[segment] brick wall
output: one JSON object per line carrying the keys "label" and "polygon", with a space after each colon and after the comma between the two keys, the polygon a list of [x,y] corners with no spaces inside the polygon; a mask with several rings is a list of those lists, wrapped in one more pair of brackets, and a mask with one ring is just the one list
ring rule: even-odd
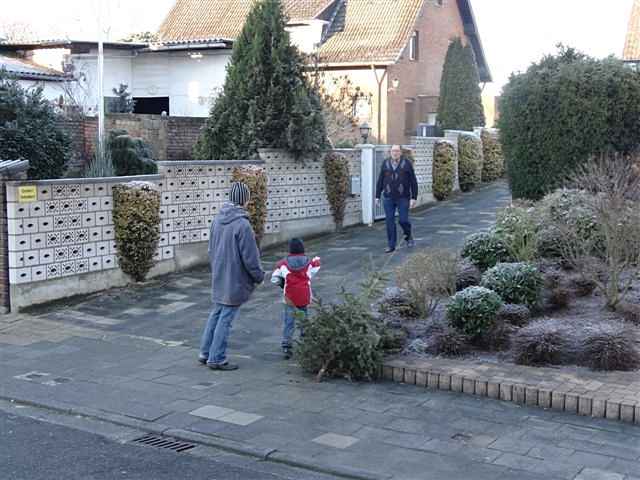
{"label": "brick wall", "polygon": [[[132,136],[141,138],[150,144],[155,160],[159,161],[174,160],[193,160],[192,151],[206,119],[198,117],[170,117],[157,115],[135,114],[108,114],[105,119],[105,129],[107,133],[117,129],[124,129]],[[95,151],[98,127],[96,117],[67,117],[59,119],[59,125],[67,132],[71,139],[73,155],[70,167],[75,169],[85,166]]]}
{"label": "brick wall", "polygon": [[[86,164],[88,157],[88,152],[86,142],[87,134],[85,125],[86,121],[83,117],[76,115],[68,116],[59,117],[57,121],[58,126],[66,132],[71,141],[71,158],[69,164],[69,168],[74,169],[80,169]],[[97,123],[96,130],[97,132]]]}
{"label": "brick wall", "polygon": [[193,160],[192,153],[206,119],[198,117],[168,117],[167,122],[167,141],[166,159],[171,161],[178,160]]}
{"label": "brick wall", "polygon": [[420,104],[419,96],[435,97],[439,96],[440,82],[445,59],[450,39],[457,37],[465,38],[462,20],[455,0],[444,0],[443,6],[438,6],[434,1],[425,1],[415,29],[419,32],[419,57],[417,61],[410,60],[407,48],[397,63],[389,67],[388,74],[389,79],[399,78],[400,82],[398,88],[387,93],[387,126],[387,143],[405,143],[409,141],[408,137],[416,134],[405,135],[405,99],[413,99],[416,113],[412,123],[417,124],[419,120]]}

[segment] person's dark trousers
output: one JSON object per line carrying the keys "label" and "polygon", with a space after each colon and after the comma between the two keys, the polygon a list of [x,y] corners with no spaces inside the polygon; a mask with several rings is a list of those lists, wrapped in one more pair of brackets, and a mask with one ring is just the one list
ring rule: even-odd
{"label": "person's dark trousers", "polygon": [[400,198],[396,199],[384,197],[383,202],[385,213],[385,217],[389,248],[396,249],[397,237],[396,222],[395,220],[396,210],[399,214],[399,222],[404,234],[405,240],[411,239],[411,224],[409,221],[409,212],[410,202],[409,198]]}

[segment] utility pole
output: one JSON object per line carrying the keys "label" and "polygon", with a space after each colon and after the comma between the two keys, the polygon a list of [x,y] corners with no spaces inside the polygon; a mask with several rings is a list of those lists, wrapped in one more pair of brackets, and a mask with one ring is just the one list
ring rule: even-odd
{"label": "utility pole", "polygon": [[98,26],[98,40],[97,75],[98,79],[97,83],[98,93],[98,140],[96,146],[96,155],[100,160],[104,154],[104,146],[103,142],[104,136],[104,120],[105,116],[104,107],[103,87],[104,77],[104,60],[103,41],[102,10],[103,0],[97,0],[98,8],[98,18],[97,22]]}

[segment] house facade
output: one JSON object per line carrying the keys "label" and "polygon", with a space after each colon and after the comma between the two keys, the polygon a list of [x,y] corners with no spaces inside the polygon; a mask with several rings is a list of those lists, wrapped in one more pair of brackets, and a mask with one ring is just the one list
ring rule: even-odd
{"label": "house facade", "polygon": [[[316,54],[325,85],[340,85],[340,79],[347,77],[365,95],[366,103],[355,105],[354,110],[359,121],[369,123],[374,138],[383,143],[404,142],[416,134],[418,123],[435,124],[440,82],[445,56],[451,39],[459,37],[473,46],[481,82],[490,82],[491,78],[469,0],[283,0],[284,9],[289,19],[288,26],[292,41],[306,54]],[[192,41],[209,38],[223,38],[232,40],[238,36],[254,0],[177,0],[158,31],[163,42]]]}
{"label": "house facade", "polygon": [[[419,124],[435,125],[441,75],[445,57],[451,39],[458,37],[473,46],[481,82],[491,82],[491,77],[478,32],[470,0],[282,0],[292,42],[318,66],[327,92],[340,87],[346,78],[362,94],[354,101],[352,112],[358,123],[367,122],[372,129],[371,139],[383,143],[405,143],[414,135]],[[212,101],[222,89],[233,45],[255,0],[177,0],[158,30],[159,42],[154,44],[119,42],[104,43],[104,70],[103,97],[114,97],[113,89],[125,83],[136,102],[135,113],[162,114],[173,116],[204,117],[208,115]],[[88,115],[97,112],[97,42],[59,41],[12,45],[14,53],[29,61],[48,51],[64,52],[59,61],[60,69],[76,79],[70,103],[80,104]]]}
{"label": "house facade", "polygon": [[23,88],[28,89],[40,87],[42,90],[43,97],[54,103],[59,104],[64,102],[65,93],[73,80],[70,76],[65,74],[58,70],[51,69],[15,55],[12,51],[4,51],[0,43],[0,70],[6,71],[12,78],[16,79]]}
{"label": "house facade", "polygon": [[[208,116],[211,99],[224,83],[226,65],[230,58],[232,42],[221,40],[170,42],[154,45],[144,43],[104,42],[104,66],[103,95],[107,100],[114,95],[113,89],[124,83],[136,101],[135,113],[196,117]],[[66,92],[66,103],[80,105],[87,115],[96,114],[98,106],[97,69],[98,46],[97,42],[65,40],[6,45],[13,50],[15,55],[34,65],[47,59],[52,63],[57,63],[58,73],[64,72],[76,81]]]}

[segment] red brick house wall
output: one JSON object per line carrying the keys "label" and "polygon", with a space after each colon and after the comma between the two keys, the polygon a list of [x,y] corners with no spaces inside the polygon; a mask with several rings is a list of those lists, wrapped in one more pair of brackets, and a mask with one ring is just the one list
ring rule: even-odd
{"label": "red brick house wall", "polygon": [[[387,143],[407,143],[410,136],[415,135],[414,129],[418,122],[426,120],[420,117],[420,96],[438,97],[443,66],[450,40],[459,36],[466,42],[463,24],[456,0],[443,0],[441,7],[433,0],[426,0],[416,25],[416,29],[419,33],[419,56],[417,61],[410,60],[408,46],[404,51],[399,62],[388,68],[389,85],[395,77],[400,80],[398,89],[388,91],[387,104]],[[414,114],[411,123],[411,135],[405,135],[405,114],[407,110],[407,100],[413,100]],[[435,99],[422,101],[433,104]]]}

